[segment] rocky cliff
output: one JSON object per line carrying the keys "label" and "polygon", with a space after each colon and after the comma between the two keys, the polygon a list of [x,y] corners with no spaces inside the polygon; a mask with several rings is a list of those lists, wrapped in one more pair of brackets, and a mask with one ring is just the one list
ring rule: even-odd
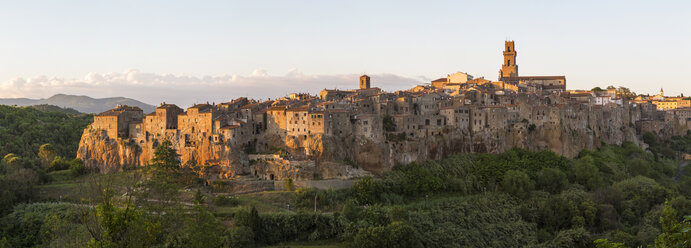
{"label": "rocky cliff", "polygon": [[[535,150],[549,150],[567,157],[575,157],[584,149],[594,149],[604,143],[617,144],[628,142],[639,144],[640,130],[636,130],[635,121],[627,107],[615,107],[557,106],[556,114],[546,117],[544,121],[523,121],[512,123],[503,128],[487,128],[474,132],[444,127],[443,131],[422,137],[403,137],[378,140],[356,135],[346,136],[311,135],[304,137],[283,137],[276,135],[261,135],[250,145],[232,146],[222,142],[213,142],[207,137],[202,137],[192,145],[184,143],[178,133],[171,131],[163,137],[150,138],[109,139],[105,131],[87,127],[82,136],[78,151],[78,158],[82,159],[88,167],[97,169],[104,173],[122,170],[129,166],[145,166],[152,157],[157,146],[164,140],[170,140],[181,156],[182,163],[208,178],[230,178],[240,175],[254,174],[259,177],[278,179],[287,178],[300,179],[357,177],[369,173],[380,174],[390,170],[394,165],[434,159],[440,159],[455,153],[471,152],[480,153],[500,153],[513,147]],[[660,129],[659,135],[669,136],[681,134],[689,130],[686,121],[671,120],[652,123],[650,128]],[[281,161],[250,161],[247,151],[263,153],[281,153]]]}

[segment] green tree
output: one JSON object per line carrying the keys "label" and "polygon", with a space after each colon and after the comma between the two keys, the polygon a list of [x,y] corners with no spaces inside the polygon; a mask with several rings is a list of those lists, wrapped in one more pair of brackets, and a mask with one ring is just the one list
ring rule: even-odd
{"label": "green tree", "polygon": [[9,173],[13,171],[17,170],[23,167],[23,163],[22,159],[18,156],[12,153],[9,153],[4,156],[0,164],[2,166],[2,170],[0,170],[0,172],[5,173]]}
{"label": "green tree", "polygon": [[229,247],[251,247],[255,245],[254,238],[255,234],[253,232],[251,228],[244,226],[236,226],[230,231],[229,238]]}
{"label": "green tree", "polygon": [[383,127],[386,132],[392,132],[396,131],[396,127],[395,123],[393,119],[390,115],[385,115],[383,118],[382,123]]}
{"label": "green tree", "polygon": [[291,178],[286,178],[284,184],[285,190],[288,191],[292,191],[294,190],[294,186],[293,182]]}
{"label": "green tree", "polygon": [[358,217],[359,217],[361,212],[361,208],[356,204],[354,199],[348,199],[343,206],[342,213],[343,211],[343,216],[347,219],[351,221],[356,221]]}
{"label": "green tree", "polygon": [[517,170],[508,170],[504,175],[502,182],[503,190],[508,193],[519,198],[526,198],[534,188],[534,183],[527,174],[521,171]]}
{"label": "green tree", "polygon": [[665,206],[663,210],[662,215],[660,218],[660,222],[662,229],[662,233],[655,239],[655,246],[660,248],[683,247],[691,247],[691,215],[685,216],[683,221],[677,221],[677,213],[675,209],[671,207],[668,201],[665,201]]}
{"label": "green tree", "polygon": [[52,144],[47,143],[42,145],[41,145],[38,152],[38,155],[41,159],[41,163],[42,161],[43,168],[47,168],[54,160],[56,158],[57,152]]}
{"label": "green tree", "polygon": [[596,248],[629,248],[623,244],[624,243],[612,242],[606,239],[596,239],[594,242]]}
{"label": "green tree", "polygon": [[536,178],[537,184],[537,188],[541,189],[550,193],[555,194],[559,193],[569,185],[568,177],[565,173],[558,169],[554,168],[544,168],[538,172]]}
{"label": "green tree", "polygon": [[[96,225],[89,228],[89,232],[92,236],[92,240],[88,243],[89,247],[96,247],[100,248],[111,247],[141,247],[150,246],[156,242],[156,238],[161,231],[159,223],[147,221],[145,217],[141,211],[137,209],[129,198],[120,200],[115,197],[115,191],[110,189],[105,189],[101,196],[100,202],[96,207]],[[90,223],[91,216],[87,211],[82,214],[83,223]]]}
{"label": "green tree", "polygon": [[71,165],[71,162],[67,160],[60,156],[56,156],[47,168],[50,171],[57,171],[62,170],[69,169]]}
{"label": "green tree", "polygon": [[86,171],[86,167],[82,160],[75,158],[75,159],[71,161],[70,166],[69,168],[73,176],[78,176],[84,174]]}
{"label": "green tree", "polygon": [[249,210],[245,210],[238,213],[235,217],[235,222],[238,226],[242,226],[246,227],[250,229],[254,235],[254,240],[258,242],[262,242],[261,232],[262,234],[262,220],[256,208],[253,205]]}
{"label": "green tree", "polygon": [[141,184],[142,188],[137,199],[138,203],[148,208],[148,210],[161,214],[164,212],[172,210],[172,208],[178,207],[179,191],[182,186],[183,176],[179,155],[174,148],[173,150],[171,141],[164,141],[155,149],[154,156],[146,169],[147,179]]}
{"label": "green tree", "polygon": [[194,206],[194,215],[187,219],[184,230],[180,233],[184,237],[184,241],[178,246],[180,247],[203,248],[228,247],[229,243],[229,233],[227,229],[224,225],[202,206]]}
{"label": "green tree", "polygon": [[574,172],[577,182],[584,186],[590,190],[593,190],[598,188],[604,183],[600,175],[599,170],[595,164],[593,158],[590,156],[586,156],[577,160],[574,166]]}
{"label": "green tree", "polygon": [[377,226],[360,229],[354,239],[354,246],[366,248],[370,247],[396,247],[400,248],[409,247],[423,247],[417,236],[414,229],[408,224],[403,222],[394,222],[385,226]]}

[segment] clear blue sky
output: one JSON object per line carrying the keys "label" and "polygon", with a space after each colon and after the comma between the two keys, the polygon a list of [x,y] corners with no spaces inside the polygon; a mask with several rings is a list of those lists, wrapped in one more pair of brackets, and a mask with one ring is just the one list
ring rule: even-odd
{"label": "clear blue sky", "polygon": [[410,78],[437,78],[456,71],[461,71],[495,80],[500,66],[503,41],[508,38],[516,41],[520,75],[567,75],[568,88],[590,88],[596,85],[625,85],[640,93],[656,93],[662,85],[669,95],[688,93],[691,63],[691,1],[292,1],[12,1],[3,3],[0,9],[0,83],[19,77],[26,79],[42,75],[63,78],[81,78],[90,73],[123,72],[132,68],[146,73],[196,76],[249,75],[259,68],[271,75],[283,75],[295,68],[307,75],[381,74],[388,73]]}

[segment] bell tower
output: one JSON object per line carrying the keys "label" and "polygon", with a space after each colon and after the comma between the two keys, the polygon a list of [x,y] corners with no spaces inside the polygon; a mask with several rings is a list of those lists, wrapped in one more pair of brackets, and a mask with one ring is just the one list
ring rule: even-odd
{"label": "bell tower", "polygon": [[518,67],[516,61],[517,53],[514,46],[514,41],[505,41],[505,49],[503,52],[504,62],[500,71],[500,81],[502,77],[503,78],[518,77]]}
{"label": "bell tower", "polygon": [[369,89],[370,87],[370,77],[366,75],[362,75],[360,78],[360,89]]}

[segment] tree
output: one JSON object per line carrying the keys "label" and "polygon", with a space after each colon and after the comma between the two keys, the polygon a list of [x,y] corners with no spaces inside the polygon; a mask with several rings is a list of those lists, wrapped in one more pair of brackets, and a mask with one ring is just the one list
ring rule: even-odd
{"label": "tree", "polygon": [[394,222],[385,226],[379,226],[364,228],[359,230],[354,239],[354,245],[357,247],[395,247],[399,248],[410,247],[423,247],[415,232],[414,228],[408,224],[403,222]]}
{"label": "tree", "polygon": [[388,132],[392,132],[396,131],[396,127],[395,123],[393,119],[390,115],[385,115],[383,118],[382,123],[384,131]]}
{"label": "tree", "polygon": [[550,193],[555,194],[559,193],[569,185],[569,182],[566,174],[560,170],[555,168],[544,168],[538,172],[536,177],[537,183],[537,188],[541,189]]}
{"label": "tree", "polygon": [[41,145],[38,152],[38,155],[41,159],[43,167],[46,168],[53,162],[55,158],[57,153],[53,145],[48,143]]}
{"label": "tree", "polygon": [[292,191],[294,190],[294,186],[293,182],[291,178],[286,178],[284,184],[285,190],[288,191]]}
{"label": "tree", "polygon": [[665,201],[665,206],[663,210],[662,215],[660,218],[660,222],[662,229],[662,233],[655,239],[655,246],[660,248],[677,247],[691,247],[691,215],[685,216],[683,221],[679,222],[677,219],[677,213],[675,209],[671,207],[668,201]]}
{"label": "tree", "polygon": [[82,161],[81,159],[75,158],[75,159],[71,161],[70,166],[69,168],[73,176],[78,176],[84,174],[86,171],[86,167]]}
{"label": "tree", "polygon": [[598,239],[594,241],[594,243],[596,248],[626,248],[628,247],[623,244],[624,243],[612,242],[606,239]]}
{"label": "tree", "polygon": [[207,248],[218,247],[228,247],[228,238],[229,233],[225,226],[202,206],[198,205],[194,207],[194,216],[187,218],[184,229],[180,234],[184,236],[183,241],[178,244],[179,247]]}
{"label": "tree", "polygon": [[502,182],[503,190],[508,193],[512,195],[520,198],[524,198],[528,196],[530,192],[534,189],[534,183],[527,174],[521,171],[517,170],[508,170],[504,175]]}
{"label": "tree", "polygon": [[60,156],[56,156],[47,168],[48,168],[49,171],[56,171],[68,169],[71,165],[70,161],[67,160]]}
{"label": "tree", "polygon": [[596,189],[602,185],[603,181],[600,175],[599,170],[594,163],[594,159],[590,156],[586,156],[577,160],[574,166],[574,173],[577,181],[582,185],[583,185],[590,190]]}
{"label": "tree", "polygon": [[142,188],[137,199],[140,204],[147,207],[151,211],[161,214],[178,205],[179,191],[181,187],[181,182],[184,181],[179,156],[170,141],[165,141],[155,149],[154,156],[146,169],[147,179],[141,184]]}
{"label": "tree", "polygon": [[592,88],[591,91],[596,92],[605,91],[600,87],[599,86]]}
{"label": "tree", "polygon": [[150,246],[156,241],[156,237],[160,232],[160,224],[152,222],[146,220],[142,212],[136,208],[129,197],[122,200],[116,198],[114,189],[104,189],[99,203],[96,207],[96,211],[95,215],[89,214],[89,211],[83,212],[81,217],[84,224],[92,222],[90,218],[96,217],[96,225],[87,225],[89,232],[92,236],[92,240],[88,243],[89,247],[143,247]]}
{"label": "tree", "polygon": [[165,172],[163,173],[171,172],[175,172],[180,169],[181,163],[179,158],[180,156],[175,149],[172,148],[172,144],[170,141],[166,140],[157,147],[154,153],[154,157],[150,162],[149,168],[156,171],[153,172]]}
{"label": "tree", "polygon": [[342,211],[345,218],[351,221],[356,221],[357,219],[360,215],[361,209],[357,205],[354,199],[348,199],[343,206]]}

